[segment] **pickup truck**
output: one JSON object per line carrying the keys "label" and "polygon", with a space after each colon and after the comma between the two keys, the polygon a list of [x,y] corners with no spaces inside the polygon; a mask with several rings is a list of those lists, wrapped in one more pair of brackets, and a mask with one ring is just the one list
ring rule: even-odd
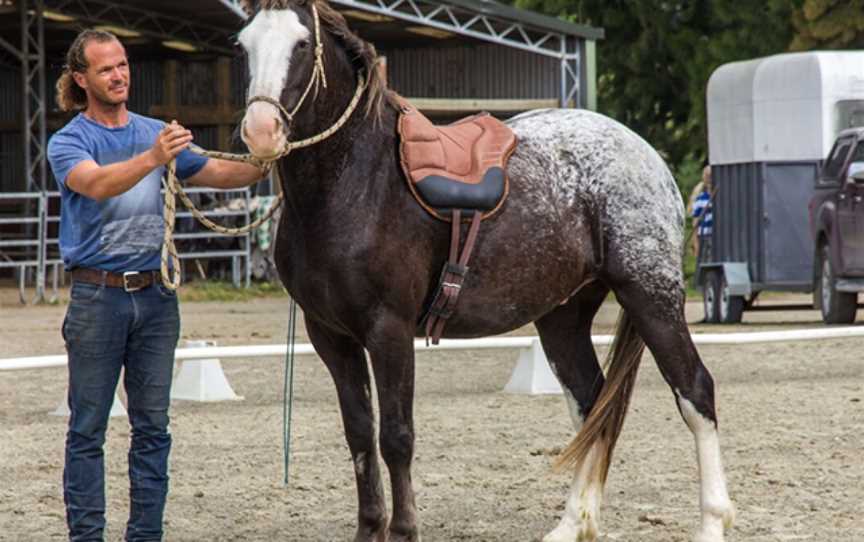
{"label": "pickup truck", "polygon": [[855,128],[842,131],[834,144],[817,180],[814,194],[809,205],[809,222],[815,249],[814,258],[814,305],[819,308],[825,323],[836,324],[854,322],[858,304],[857,294],[864,290],[864,128]]}

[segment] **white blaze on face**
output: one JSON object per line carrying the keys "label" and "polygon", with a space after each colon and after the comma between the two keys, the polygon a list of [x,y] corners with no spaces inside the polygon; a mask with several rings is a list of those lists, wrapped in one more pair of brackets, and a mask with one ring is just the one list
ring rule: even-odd
{"label": "white blaze on face", "polygon": [[[248,97],[259,96],[266,96],[278,102],[283,91],[289,71],[292,54],[297,43],[310,38],[310,31],[301,23],[297,14],[289,9],[281,10],[261,10],[239,35],[239,41],[247,53],[251,78]],[[259,157],[268,157],[277,154],[284,145],[286,137],[280,112],[274,105],[261,101],[257,101],[248,106],[242,124],[241,137],[253,154]]]}

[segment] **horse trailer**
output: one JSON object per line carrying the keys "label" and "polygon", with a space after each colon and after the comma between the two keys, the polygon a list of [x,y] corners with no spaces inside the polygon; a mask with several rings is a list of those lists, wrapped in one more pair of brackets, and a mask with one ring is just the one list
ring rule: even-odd
{"label": "horse trailer", "polygon": [[[709,254],[698,261],[696,279],[703,292],[706,322],[740,323],[743,311],[759,309],[754,303],[762,291],[813,292],[817,275],[814,264],[815,248],[808,221],[808,206],[814,196],[822,165],[838,134],[846,128],[864,125],[864,51],[791,53],[726,64],[714,71],[708,82],[707,101],[709,157],[714,188],[713,207],[714,220]],[[804,308],[800,304],[772,308]]]}

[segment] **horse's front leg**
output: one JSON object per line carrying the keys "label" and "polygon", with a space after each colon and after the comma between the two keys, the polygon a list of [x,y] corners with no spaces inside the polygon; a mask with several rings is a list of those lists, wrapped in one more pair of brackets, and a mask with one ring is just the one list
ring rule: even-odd
{"label": "horse's front leg", "polygon": [[374,417],[371,399],[370,378],[363,347],[350,337],[338,334],[307,317],[306,326],[310,339],[332,376],[337,390],[346,438],[353,459],[358,498],[358,527],[354,542],[387,542],[387,513],[375,442]]}
{"label": "horse's front leg", "polygon": [[416,542],[420,540],[411,474],[411,463],[413,458],[414,438],[413,415],[414,375],[413,322],[390,315],[379,318],[368,338],[366,347],[370,354],[372,367],[374,372],[380,411],[380,450],[390,472],[392,496],[392,518],[389,530],[389,542]]}

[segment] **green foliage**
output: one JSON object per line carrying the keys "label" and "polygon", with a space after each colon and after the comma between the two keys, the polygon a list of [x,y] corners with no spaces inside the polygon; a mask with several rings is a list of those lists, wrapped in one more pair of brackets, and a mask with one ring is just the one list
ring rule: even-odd
{"label": "green foliage", "polygon": [[674,167],[672,171],[680,190],[685,203],[686,204],[694,188],[701,179],[703,166],[703,162],[701,158],[696,158],[692,156],[687,156]]}
{"label": "green foliage", "polygon": [[803,4],[793,12],[793,21],[797,34],[792,42],[791,49],[796,50],[805,50],[817,48],[824,49],[841,49],[864,48],[864,0],[804,0]]}
{"label": "green foliage", "polygon": [[623,123],[638,133],[661,152],[677,175],[681,188],[685,189],[698,181],[699,165],[707,159],[707,129],[705,96],[709,75],[722,63],[784,52],[793,38],[792,11],[804,0],[766,0],[759,2],[742,2],[738,0],[650,0],[636,1],[614,0],[514,0],[514,5],[570,20],[605,28],[606,38],[598,42],[598,107],[601,112]]}
{"label": "green foliage", "polygon": [[259,298],[288,297],[280,284],[265,282],[253,282],[249,288],[237,288],[230,282],[211,280],[189,282],[180,287],[179,296],[182,302],[233,302],[238,301],[242,302],[249,301]]}

